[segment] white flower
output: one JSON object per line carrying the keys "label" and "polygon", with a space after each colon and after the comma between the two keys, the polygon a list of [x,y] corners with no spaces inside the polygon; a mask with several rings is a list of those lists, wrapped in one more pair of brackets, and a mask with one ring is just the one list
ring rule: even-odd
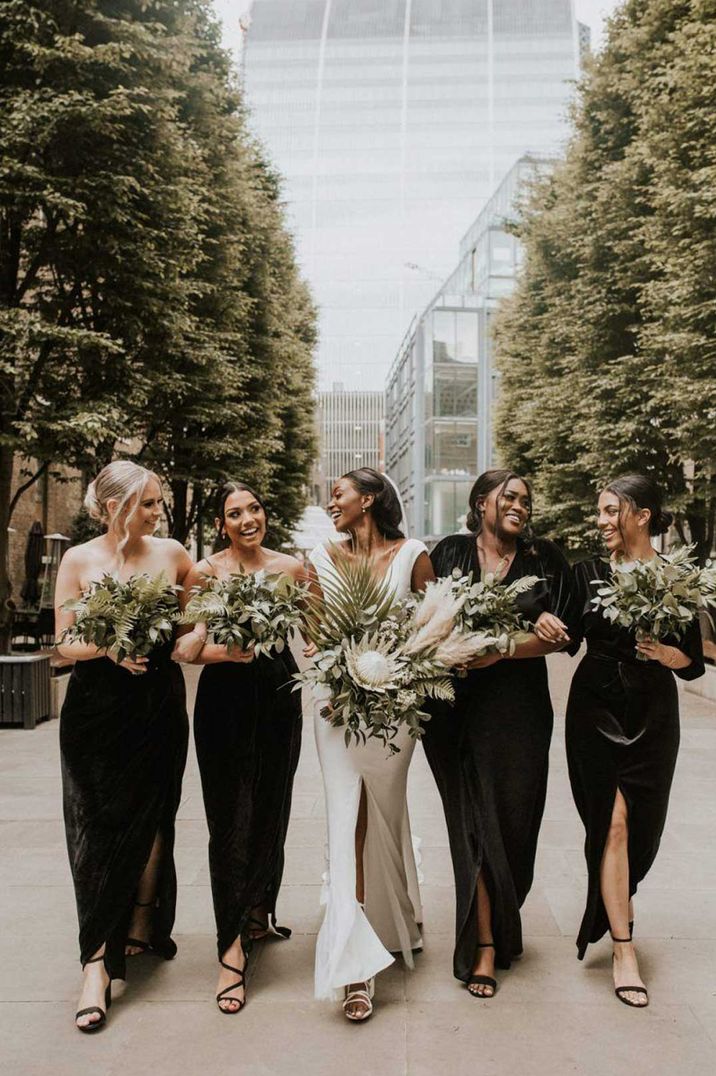
{"label": "white flower", "polygon": [[416,692],[411,690],[404,689],[397,691],[396,700],[397,708],[401,711],[408,711],[416,708],[418,704],[418,697]]}
{"label": "white flower", "polygon": [[378,634],[363,637],[359,642],[352,642],[347,645],[345,651],[345,659],[349,674],[355,683],[366,690],[381,692],[397,686],[397,679],[401,670],[401,663],[398,656],[390,652],[388,643],[379,639]]}

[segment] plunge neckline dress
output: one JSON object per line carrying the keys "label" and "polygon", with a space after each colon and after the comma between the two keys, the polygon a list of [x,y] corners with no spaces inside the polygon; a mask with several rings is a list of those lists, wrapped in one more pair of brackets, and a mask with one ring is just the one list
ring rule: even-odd
{"label": "plunge neckline dress", "polygon": [[[318,999],[337,1000],[347,984],[366,981],[394,962],[394,953],[401,952],[407,966],[413,968],[413,951],[422,947],[421,931],[422,913],[415,856],[407,803],[407,775],[415,744],[403,727],[393,742],[401,749],[392,757],[376,738],[362,745],[345,746],[343,728],[331,726],[321,715],[318,703],[315,707],[314,729],[326,796],[327,866],[321,900],[326,910],[316,943],[315,994]],[[408,538],[395,554],[385,577],[398,600],[409,595],[413,568],[419,555],[428,551],[422,542]],[[367,827],[364,854],[365,906],[361,907],[356,898],[355,834],[362,784],[366,785]],[[321,582],[339,580],[327,548],[321,544],[309,555]]]}
{"label": "plunge neckline dress", "polygon": [[[498,967],[507,968],[523,949],[520,909],[532,886],[538,837],[545,804],[553,714],[545,657],[500,661],[455,679],[455,705],[431,702],[432,719],[427,725],[422,742],[443,802],[455,879],[456,917],[453,969],[455,977],[467,983],[474,967],[478,943],[476,885],[482,869],[491,899],[492,925]],[[501,582],[508,584],[529,574],[541,580],[516,600],[524,618],[533,624],[543,611],[552,612],[570,626],[575,619],[571,577],[566,559],[555,544],[541,538],[528,542],[519,540],[513,561]],[[437,577],[447,576],[456,568],[478,580],[480,574],[475,535],[456,534],[443,539],[430,554]]]}
{"label": "plunge neckline dress", "polygon": [[611,577],[611,565],[602,558],[591,558],[574,566],[575,591],[580,615],[579,628],[569,652],[576,653],[583,638],[588,648],[573,676],[566,712],[566,745],[569,776],[575,803],[585,828],[585,856],[589,875],[585,909],[577,940],[578,956],[583,959],[588,945],[599,940],[610,927],[601,894],[599,873],[617,789],[621,790],[627,803],[629,833],[628,848],[630,896],[634,894],[656,858],[667,815],[671,785],[679,749],[680,733],[678,694],[674,677],[690,682],[705,673],[699,620],[692,621],[682,640],[669,636],[663,641],[678,648],[692,659],[689,667],[673,671],[654,661],[637,660],[635,631],[610,623],[590,604],[597,591],[591,580],[608,581]]}

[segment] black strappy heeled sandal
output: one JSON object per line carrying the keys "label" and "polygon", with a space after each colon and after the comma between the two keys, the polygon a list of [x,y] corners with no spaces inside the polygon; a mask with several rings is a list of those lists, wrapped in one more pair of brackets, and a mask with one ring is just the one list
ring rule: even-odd
{"label": "black strappy heeled sandal", "polygon": [[[84,1008],[76,1012],[75,1016],[75,1025],[80,1032],[87,1033],[92,1033],[102,1028],[106,1024],[107,1012],[111,1004],[111,978],[105,990],[105,1010],[98,1006],[93,1006]],[[89,1015],[98,1012],[101,1018],[86,1025],[80,1025],[76,1023],[79,1018],[85,1015]],[[83,969],[88,964],[103,961],[105,969],[109,975],[104,955],[100,955],[85,962]]]}
{"label": "black strappy heeled sandal", "polygon": [[[646,1008],[649,1003],[648,992],[646,988],[641,986],[622,986],[620,987],[615,987],[615,994],[622,1003],[630,1007],[641,1008]],[[647,998],[644,1004],[640,1004],[631,1000],[625,996],[623,996],[629,993],[634,993],[643,995]],[[628,939],[619,939],[610,934],[612,941],[616,944],[629,944],[632,942],[631,931]],[[615,958],[613,954],[613,963]]]}
{"label": "black strappy heeled sandal", "polygon": [[[497,988],[497,982],[494,978],[484,975],[471,975],[466,984],[468,988],[468,993],[472,996],[479,999],[489,999],[495,996]],[[479,994],[473,991],[469,990],[469,985],[480,985],[492,987],[492,994]],[[494,943],[478,943],[477,948],[490,948],[495,949]]]}
{"label": "black strappy heeled sandal", "polygon": [[[238,969],[226,963],[222,960],[219,961],[222,967],[235,973],[239,978],[237,982],[225,988],[217,993],[216,998],[218,1008],[223,1014],[234,1015],[241,1011],[245,1005],[246,1001],[246,994],[245,973],[248,957],[246,956],[244,962],[244,969]],[[244,996],[243,1000],[236,998],[230,998],[225,995],[240,987],[244,988]],[[238,1007],[234,1009],[223,1008],[220,1003],[222,1000],[235,1002]]]}
{"label": "black strappy heeled sandal", "polygon": [[[140,953],[126,953],[127,956],[139,956],[152,951],[152,947],[151,942],[132,937],[128,937],[125,942],[125,949],[129,946],[140,949]],[[151,900],[147,902],[134,901],[134,907],[153,907],[157,901]]]}
{"label": "black strappy heeled sandal", "polygon": [[284,939],[289,939],[292,933],[290,928],[280,926],[276,923],[275,917],[270,913],[265,920],[261,920],[254,916],[250,916],[247,923],[248,933],[249,939],[254,942],[263,940],[272,934],[272,933]]}

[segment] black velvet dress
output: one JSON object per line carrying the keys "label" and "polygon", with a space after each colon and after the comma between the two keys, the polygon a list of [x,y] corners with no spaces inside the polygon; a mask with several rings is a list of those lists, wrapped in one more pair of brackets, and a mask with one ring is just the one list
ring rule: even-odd
{"label": "black velvet dress", "polygon": [[177,953],[171,936],[176,906],[176,877],[173,854],[175,817],[179,804],[188,743],[188,723],[183,675],[178,665],[170,660],[171,644],[154,651],[147,672],[137,676],[104,657],[75,663],[61,715],[60,734],[65,830],[78,910],[80,953],[83,964],[105,943],[108,968],[112,978],[125,978],[125,944],[137,888],[157,835],[161,835],[162,847],[150,940],[153,950],[168,960]]}
{"label": "black velvet dress", "polygon": [[[284,866],[284,844],[289,821],[293,781],[300,753],[302,723],[300,694],[292,691],[292,675],[298,670],[288,649],[272,658],[263,655],[249,663],[224,662],[205,666],[200,677],[194,715],[194,733],[209,832],[209,861],[219,958],[245,930],[253,908],[264,907],[275,923],[275,908]],[[278,928],[286,936],[291,932]]]}
{"label": "black velvet dress", "polygon": [[[532,883],[538,835],[544,808],[553,717],[545,659],[503,660],[455,680],[456,704],[433,704],[423,743],[441,795],[446,817],[456,888],[456,937],[453,974],[466,982],[472,973],[477,950],[476,884],[481,869],[490,893],[497,966],[506,967],[523,951],[520,910]],[[517,600],[525,619],[533,624],[543,611],[553,612],[570,626],[575,615],[569,566],[558,548],[549,541],[538,539],[529,544],[521,542],[505,579],[506,584],[526,575],[536,575],[543,580]],[[480,579],[475,535],[453,535],[440,542],[431,555],[437,577],[449,575],[455,567]]]}
{"label": "black velvet dress", "polygon": [[[587,651],[573,676],[567,709],[566,742],[570,781],[575,802],[586,830],[585,849],[589,879],[586,906],[577,941],[579,959],[583,958],[588,944],[598,941],[610,927],[601,897],[599,873],[617,789],[621,790],[628,806],[630,896],[634,893],[655,859],[665,822],[680,736],[677,688],[672,671],[655,661],[640,661],[636,656],[634,631],[610,623],[590,604],[597,591],[591,580],[607,580],[612,572],[609,563],[597,557],[574,566],[575,592],[581,616],[579,630],[569,652],[576,653],[582,636],[587,641]],[[682,640],[669,636],[663,641],[677,647],[693,659],[691,665],[675,673],[683,680],[694,680],[705,672],[699,624],[695,620]]]}

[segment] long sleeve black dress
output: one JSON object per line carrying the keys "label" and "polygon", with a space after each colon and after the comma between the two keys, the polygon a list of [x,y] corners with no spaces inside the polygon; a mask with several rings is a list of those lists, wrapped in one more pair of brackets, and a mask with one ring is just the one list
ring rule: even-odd
{"label": "long sleeve black dress", "polygon": [[150,939],[152,949],[169,960],[177,951],[171,936],[176,906],[176,878],[173,855],[175,817],[179,804],[188,743],[188,726],[182,670],[170,660],[170,643],[153,651],[147,672],[137,676],[104,657],[75,663],[61,715],[60,734],[65,830],[78,910],[81,961],[85,963],[106,942],[106,963],[112,978],[125,978],[125,944],[137,888],[157,835],[161,836],[161,855]]}
{"label": "long sleeve black dress", "polygon": [[293,781],[300,750],[302,721],[300,695],[292,690],[292,675],[298,670],[288,649],[272,658],[263,655],[246,664],[223,662],[205,666],[200,677],[194,714],[194,734],[210,837],[209,864],[220,959],[246,927],[253,908],[263,906],[275,922],[275,907],[284,866],[284,845],[289,820]]}
{"label": "long sleeve black dress", "polygon": [[[490,893],[497,966],[506,967],[523,950],[520,909],[531,887],[538,834],[544,809],[553,718],[545,659],[540,658],[504,660],[455,680],[456,704],[433,704],[423,743],[440,792],[446,817],[456,886],[456,937],[453,974],[466,982],[472,973],[477,950],[476,884],[481,869]],[[575,616],[569,567],[559,549],[547,540],[537,539],[528,543],[519,540],[517,552],[504,580],[507,584],[527,575],[535,575],[543,580],[517,600],[525,619],[533,624],[544,610],[554,613],[570,626]],[[431,556],[437,577],[446,576],[455,568],[480,578],[475,535],[452,535],[439,543]]]}
{"label": "long sleeve black dress", "polygon": [[[597,591],[592,580],[607,581],[612,571],[609,562],[595,557],[574,566],[575,591],[581,618],[577,635],[569,649],[575,654],[583,637],[588,648],[573,677],[566,716],[566,748],[572,792],[586,831],[585,848],[589,879],[586,906],[577,941],[579,959],[583,958],[588,944],[598,941],[609,928],[600,888],[600,867],[618,788],[627,802],[629,822],[628,846],[630,895],[634,893],[655,859],[666,818],[670,789],[679,746],[679,717],[677,688],[672,671],[657,662],[637,659],[635,631],[612,624],[590,604]],[[683,680],[694,680],[705,672],[699,624],[694,620],[682,640],[669,636],[663,641],[677,647],[691,658],[691,665],[675,672]]]}

